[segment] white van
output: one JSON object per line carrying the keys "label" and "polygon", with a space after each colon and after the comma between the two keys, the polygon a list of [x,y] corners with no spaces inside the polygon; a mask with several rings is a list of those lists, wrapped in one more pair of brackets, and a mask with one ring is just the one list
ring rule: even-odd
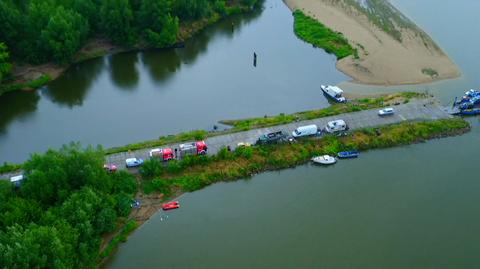
{"label": "white van", "polygon": [[326,132],[331,133],[348,130],[348,127],[344,120],[336,120],[328,122],[325,128]]}
{"label": "white van", "polygon": [[308,126],[303,126],[299,127],[292,132],[292,136],[296,138],[301,137],[314,135],[318,133],[318,129],[317,125],[306,125]]}

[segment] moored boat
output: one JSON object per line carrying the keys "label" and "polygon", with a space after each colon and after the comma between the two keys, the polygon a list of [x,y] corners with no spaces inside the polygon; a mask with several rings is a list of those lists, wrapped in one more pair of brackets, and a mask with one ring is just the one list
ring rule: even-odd
{"label": "moored boat", "polygon": [[321,89],[324,93],[326,96],[339,103],[344,103],[347,101],[345,97],[343,97],[343,90],[336,86],[326,85],[328,86],[322,85],[321,84]]}
{"label": "moored boat", "polygon": [[359,156],[359,152],[355,150],[351,150],[353,151],[348,151],[340,152],[337,154],[338,158],[346,159],[349,158],[357,158]]}
{"label": "moored boat", "polygon": [[312,162],[324,165],[328,165],[336,163],[336,158],[328,155],[325,155],[321,156],[313,157],[312,160],[311,158]]}
{"label": "moored boat", "polygon": [[178,201],[174,201],[172,202],[166,203],[162,205],[162,209],[165,210],[165,211],[179,208],[180,206]]}

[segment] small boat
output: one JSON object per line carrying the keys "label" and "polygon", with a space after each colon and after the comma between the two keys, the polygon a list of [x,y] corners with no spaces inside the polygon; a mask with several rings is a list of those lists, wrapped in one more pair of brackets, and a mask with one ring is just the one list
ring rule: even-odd
{"label": "small boat", "polygon": [[351,151],[340,152],[337,154],[338,158],[346,159],[349,158],[357,158],[359,156],[359,152],[355,150]]}
{"label": "small boat", "polygon": [[471,109],[461,110],[459,114],[461,115],[468,116],[480,115],[480,108],[474,108],[476,109]]}
{"label": "small boat", "polygon": [[328,86],[322,85],[321,84],[321,89],[324,93],[326,96],[330,98],[336,102],[341,103],[345,103],[347,98],[343,97],[343,90],[336,86],[326,85]]}
{"label": "small boat", "polygon": [[174,209],[178,209],[180,206],[178,201],[174,201],[172,202],[166,203],[162,205],[162,209],[165,211]]}
{"label": "small boat", "polygon": [[328,165],[336,163],[337,160],[333,157],[328,155],[325,155],[321,156],[313,157],[311,160],[315,163],[326,165]]}

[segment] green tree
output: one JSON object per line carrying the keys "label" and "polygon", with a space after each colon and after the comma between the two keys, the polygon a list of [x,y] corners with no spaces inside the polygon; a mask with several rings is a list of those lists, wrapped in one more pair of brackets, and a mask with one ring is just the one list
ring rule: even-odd
{"label": "green tree", "polygon": [[4,43],[0,42],[0,84],[4,77],[10,73],[12,66],[10,62],[9,61],[9,53],[7,49],[7,47]]}
{"label": "green tree", "polygon": [[196,1],[188,0],[175,0],[174,3],[174,12],[179,18],[187,20],[192,20],[201,18],[207,15],[209,11],[209,4],[208,0],[194,0]]}
{"label": "green tree", "polygon": [[133,14],[128,0],[103,0],[100,12],[101,16],[101,25],[103,29],[109,38],[113,41],[120,44],[132,44],[134,41],[132,26],[133,18]]}
{"label": "green tree", "polygon": [[179,23],[178,18],[172,17],[170,13],[171,11],[170,2],[167,0],[144,0],[141,5],[139,15],[139,23],[141,28],[144,29],[145,37],[148,43],[153,46],[159,48],[171,45],[175,43],[177,38]]}
{"label": "green tree", "polygon": [[72,248],[62,243],[61,236],[55,227],[48,227],[32,225],[24,229],[18,224],[7,229],[7,232],[0,232],[0,268],[28,268],[49,269],[47,268],[59,269],[74,268],[72,259],[75,255]]}
{"label": "green tree", "polygon": [[22,15],[19,9],[13,4],[11,0],[0,1],[0,40],[4,41],[13,53],[22,57],[24,56],[24,48],[25,42],[24,42],[26,26],[26,21]]}
{"label": "green tree", "polygon": [[48,24],[52,15],[55,10],[55,3],[51,0],[31,0],[29,3],[25,38],[27,42],[25,44],[22,49],[24,54],[24,58],[28,61],[32,63],[41,63],[46,61],[50,58],[48,52],[46,44],[43,41],[41,37],[42,31]]}
{"label": "green tree", "polygon": [[46,27],[41,32],[41,39],[45,45],[46,49],[56,62],[63,63],[70,62],[71,58],[84,42],[88,32],[88,24],[82,16],[73,11],[64,9],[62,6],[58,6],[54,14],[50,19]]}

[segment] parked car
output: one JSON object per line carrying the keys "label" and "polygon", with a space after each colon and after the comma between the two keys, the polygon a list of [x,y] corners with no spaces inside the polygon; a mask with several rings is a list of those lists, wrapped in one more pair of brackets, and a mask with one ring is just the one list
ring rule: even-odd
{"label": "parked car", "polygon": [[336,120],[328,122],[325,128],[325,131],[329,133],[334,133],[348,130],[349,128],[345,121],[340,119],[341,120]]}
{"label": "parked car", "polygon": [[113,164],[104,164],[103,168],[108,172],[116,172],[117,170],[117,166]]}
{"label": "parked car", "polygon": [[268,144],[272,144],[286,141],[288,136],[287,135],[287,134],[282,131],[278,131],[276,132],[268,133],[261,136],[260,136],[256,142],[256,144],[263,145]]}
{"label": "parked car", "polygon": [[394,109],[390,107],[389,108],[385,108],[378,111],[378,115],[380,116],[384,116],[393,115],[394,113]]}
{"label": "parked car", "polygon": [[237,145],[237,147],[249,147],[252,145],[250,143],[246,142],[239,142]]}
{"label": "parked car", "polygon": [[19,175],[13,176],[10,178],[10,182],[16,187],[20,187],[23,181],[26,178],[25,175],[21,174]]}
{"label": "parked car", "polygon": [[295,138],[310,136],[318,134],[319,131],[317,125],[314,124],[312,125],[303,126],[299,127],[292,132],[292,136]]}
{"label": "parked car", "polygon": [[126,164],[127,169],[128,168],[132,167],[136,167],[140,166],[144,163],[143,159],[137,158],[129,158],[125,160]]}

